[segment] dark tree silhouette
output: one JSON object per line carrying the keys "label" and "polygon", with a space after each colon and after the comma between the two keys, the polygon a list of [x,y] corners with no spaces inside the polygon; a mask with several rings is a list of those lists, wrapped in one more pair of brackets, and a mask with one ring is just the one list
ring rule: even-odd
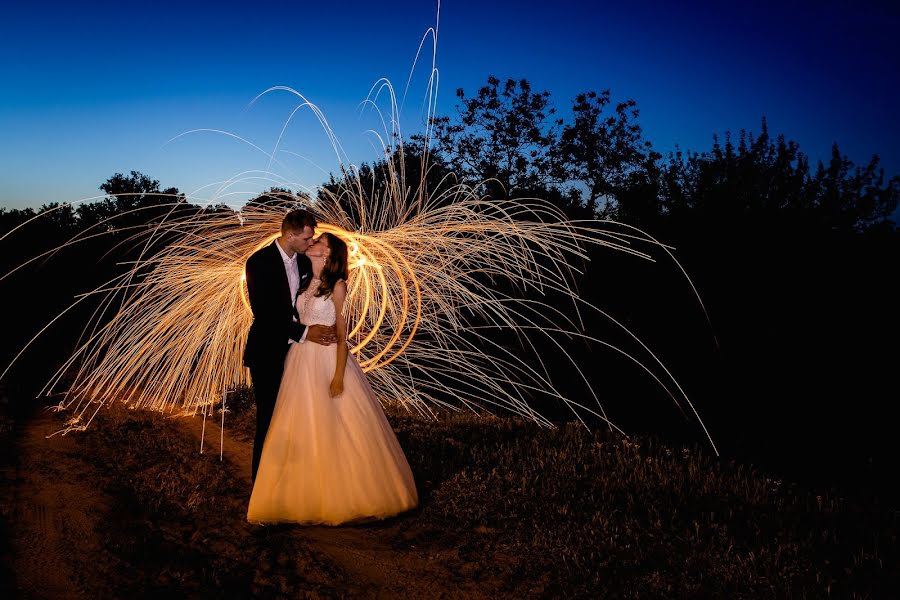
{"label": "dark tree silhouette", "polygon": [[29,207],[22,209],[8,209],[4,207],[0,207],[0,234],[4,234],[10,231],[15,227],[23,223],[27,220],[33,217],[36,213],[34,209]]}
{"label": "dark tree silhouette", "polygon": [[893,228],[890,218],[900,199],[900,175],[887,180],[876,154],[864,168],[856,166],[833,145],[831,159],[827,166],[819,161],[815,174],[810,174],[809,159],[799,148],[799,144],[780,135],[773,140],[763,117],[759,136],[741,130],[737,147],[733,144],[730,132],[725,132],[725,144],[721,145],[716,135],[710,152],[684,154],[679,151],[670,154],[661,174],[661,194],[662,210],[680,222],[689,217],[713,224],[745,222],[844,231],[863,231],[879,228]]}
{"label": "dark tree silhouette", "polygon": [[269,190],[250,200],[245,205],[245,209],[251,209],[256,206],[261,205],[265,205],[270,208],[275,207],[281,208],[286,212],[290,210],[306,204],[310,201],[310,195],[302,191],[296,192],[284,187],[271,187]]}
{"label": "dark tree silhouette", "polygon": [[159,182],[137,171],[131,171],[130,176],[125,176],[121,173],[116,173],[104,183],[100,185],[100,189],[106,193],[115,201],[117,207],[121,212],[144,206],[162,203],[172,202],[171,194],[177,195],[177,188],[169,188],[160,192]]}
{"label": "dark tree silhouette", "polygon": [[604,217],[616,216],[616,205],[625,195],[634,198],[634,188],[651,185],[658,171],[656,163],[661,157],[643,137],[642,129],[637,123],[639,111],[632,99],[616,104],[613,115],[605,116],[603,112],[610,102],[610,90],[598,94],[592,91],[580,94],[576,97],[572,107],[573,121],[563,128],[555,164],[561,179],[580,182],[587,188],[586,207],[589,213]]}
{"label": "dark tree silhouette", "polygon": [[159,181],[137,171],[131,171],[128,176],[118,172],[98,187],[108,195],[102,200],[79,205],[76,211],[82,227],[97,226],[102,230],[147,224],[160,217],[164,216],[172,210],[174,205],[184,208],[188,204],[177,188],[171,187],[160,191]]}
{"label": "dark tree silhouette", "polygon": [[549,91],[533,92],[531,85],[526,79],[517,80],[509,79],[503,84],[495,76],[490,76],[485,86],[481,87],[474,98],[467,98],[463,89],[458,89],[456,93],[463,106],[457,106],[459,122],[452,122],[445,116],[433,118],[435,149],[445,157],[451,169],[468,182],[482,185],[481,191],[494,197],[523,197],[552,190],[559,185],[558,170],[553,167],[554,154],[559,134],[560,121],[551,119],[556,110],[551,106]]}
{"label": "dark tree silhouette", "polygon": [[709,152],[674,151],[664,159],[643,136],[635,100],[619,101],[611,115],[603,112],[611,103],[609,91],[580,93],[573,102],[571,122],[556,118],[549,91],[534,92],[527,79],[502,81],[491,75],[475,97],[468,98],[463,89],[458,90],[457,118],[433,117],[435,155],[444,157],[448,168],[480,192],[495,197],[540,197],[549,199],[573,217],[609,217],[643,227],[669,229],[691,223],[691,227],[713,227],[741,222],[749,227],[812,228],[843,231],[894,230],[891,218],[900,198],[900,175],[887,179],[876,154],[865,166],[856,166],[834,146],[831,159],[811,173],[809,161],[797,142],[771,136],[764,116],[758,137],[741,129],[736,147],[728,130],[723,145],[716,134]]}

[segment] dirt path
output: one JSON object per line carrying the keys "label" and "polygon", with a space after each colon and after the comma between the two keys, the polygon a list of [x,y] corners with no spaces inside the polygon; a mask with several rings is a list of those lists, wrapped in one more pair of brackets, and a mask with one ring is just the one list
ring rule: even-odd
{"label": "dirt path", "polygon": [[[391,547],[390,540],[397,534],[400,523],[409,513],[380,522],[351,526],[330,527],[326,526],[298,526],[295,533],[310,543],[311,547],[325,555],[348,574],[366,596],[393,598],[473,598],[503,595],[478,583],[461,578],[443,566],[446,558],[458,558],[454,550],[440,551],[427,554],[410,551],[400,552]],[[220,453],[220,439],[223,454],[239,472],[235,474],[245,480],[250,490],[251,456],[252,444],[238,440],[229,435],[227,425],[224,438],[218,423],[208,418],[205,425],[204,452]],[[179,424],[194,436],[199,443],[203,429],[203,417],[179,418]]]}
{"label": "dirt path", "polygon": [[[38,413],[24,425],[13,443],[14,463],[0,472],[2,482],[3,518],[9,526],[9,570],[13,575],[12,592],[19,598],[65,598],[108,597],[124,590],[119,572],[115,552],[104,547],[99,531],[122,519],[122,501],[104,492],[102,462],[87,460],[78,435],[46,437],[59,429],[59,417],[48,413]],[[475,598],[504,595],[494,585],[476,581],[463,575],[468,569],[454,548],[424,551],[395,549],[391,543],[402,525],[415,518],[416,510],[387,520],[351,526],[294,527],[288,534],[297,537],[324,560],[317,564],[333,564],[346,574],[349,585],[338,594],[348,597],[421,598]],[[249,500],[251,444],[228,434],[226,422],[223,469],[229,469],[229,477],[245,482]],[[199,445],[203,422],[202,417],[188,417],[169,420]],[[221,431],[217,423],[206,420],[205,453],[218,455]],[[243,522],[245,515],[234,515],[235,529],[256,528]],[[306,579],[329,580],[327,571],[318,575],[304,572]]]}
{"label": "dirt path", "polygon": [[45,437],[59,429],[59,421],[44,413],[35,416],[16,443],[17,463],[4,470],[3,478],[6,489],[4,494],[6,517],[10,526],[11,570],[16,576],[15,589],[22,597],[77,598],[102,593],[103,589],[88,584],[97,561],[104,561],[105,553],[93,533],[96,525],[109,511],[115,502],[97,489],[95,468],[80,458],[77,443],[71,436]]}

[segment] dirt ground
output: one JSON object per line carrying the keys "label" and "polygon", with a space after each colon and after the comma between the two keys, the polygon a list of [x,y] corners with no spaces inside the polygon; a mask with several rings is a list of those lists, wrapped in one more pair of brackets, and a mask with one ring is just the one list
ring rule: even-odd
{"label": "dirt ground", "polygon": [[[46,437],[59,429],[59,420],[49,413],[37,413],[12,440],[14,461],[3,469],[3,516],[7,524],[7,589],[16,596],[28,598],[79,598],[123,590],[122,583],[104,582],[99,578],[115,578],[116,557],[97,532],[104,522],[122,520],[120,501],[103,488],[96,461],[85,460],[77,435]],[[453,549],[420,551],[414,546],[406,550],[397,550],[391,545],[405,516],[401,515],[388,520],[352,526],[328,527],[276,526],[300,538],[318,558],[312,563],[330,565],[319,577],[327,578],[340,571],[342,584],[324,587],[321,594],[304,590],[305,597],[335,596],[439,598],[504,596],[497,584],[460,577],[460,570],[447,568],[448,561],[460,565]],[[244,481],[249,495],[251,445],[227,434],[224,438],[222,468],[232,469],[231,475]],[[199,445],[203,424],[201,416],[171,420]],[[206,421],[205,452],[218,455],[221,430],[211,419]],[[246,523],[244,514],[235,514],[232,522],[248,540],[259,537],[259,526]],[[228,595],[226,590],[210,590],[210,595]],[[305,580],[317,580],[316,573],[304,573]],[[286,589],[286,597],[297,597]]]}
{"label": "dirt ground", "polygon": [[54,436],[48,440],[47,435],[58,429],[58,423],[45,416],[39,416],[22,432],[14,451],[20,459],[19,464],[4,469],[4,509],[8,514],[11,561],[9,566],[15,579],[14,588],[23,597],[50,598],[80,598],[84,577],[89,576],[93,562],[103,557],[104,552],[93,533],[98,521],[114,507],[116,501],[103,493],[93,482],[95,478],[94,467],[78,457],[77,442],[71,437]]}
{"label": "dirt ground", "polygon": [[[296,528],[296,533],[310,543],[311,547],[320,552],[348,574],[359,587],[356,591],[391,597],[404,596],[414,598],[466,597],[496,595],[487,589],[456,578],[451,571],[442,568],[443,558],[440,553],[422,554],[415,552],[398,552],[391,547],[390,540],[397,534],[403,515],[382,522],[356,526],[322,527],[308,526]],[[218,424],[207,418],[204,439],[204,451],[215,453],[222,450],[250,488],[251,458],[251,444],[233,439],[226,428],[224,437]],[[203,422],[200,417],[177,420],[182,427],[200,441]]]}

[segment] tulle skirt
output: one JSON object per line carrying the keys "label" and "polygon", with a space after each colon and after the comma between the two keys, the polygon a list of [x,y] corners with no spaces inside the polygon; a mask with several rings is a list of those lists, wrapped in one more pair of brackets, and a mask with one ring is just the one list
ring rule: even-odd
{"label": "tulle skirt", "polygon": [[418,506],[417,492],[410,467],[381,406],[354,356],[349,353],[344,378],[344,392],[336,397],[330,397],[329,388],[336,366],[336,347],[306,342],[292,344],[286,358],[284,373],[269,429],[264,443],[257,475],[249,503],[247,520],[256,523],[288,522],[335,525],[348,522],[384,518]]}

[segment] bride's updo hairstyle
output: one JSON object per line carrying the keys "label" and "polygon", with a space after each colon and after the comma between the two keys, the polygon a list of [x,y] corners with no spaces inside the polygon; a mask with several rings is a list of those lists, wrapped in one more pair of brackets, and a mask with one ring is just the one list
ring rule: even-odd
{"label": "bride's updo hairstyle", "polygon": [[326,232],[319,236],[325,240],[329,248],[330,252],[323,267],[320,277],[321,282],[314,296],[330,296],[338,280],[342,279],[346,280],[348,276],[348,249],[346,243],[338,237]]}

